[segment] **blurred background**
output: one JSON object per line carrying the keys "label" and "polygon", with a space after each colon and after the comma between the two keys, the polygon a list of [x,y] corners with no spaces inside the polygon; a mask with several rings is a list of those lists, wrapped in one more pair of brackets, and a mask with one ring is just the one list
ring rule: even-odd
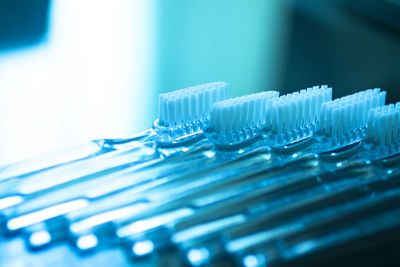
{"label": "blurred background", "polygon": [[264,90],[278,90],[285,93],[320,84],[328,84],[334,88],[334,96],[337,97],[363,89],[378,87],[388,91],[388,101],[400,101],[400,3],[395,0],[300,0],[267,1],[263,0],[172,0],[166,1],[158,0],[0,0],[0,164],[10,163],[62,147],[79,144],[91,139],[125,137],[149,128],[157,115],[157,97],[160,93],[208,82],[224,80],[230,83],[232,96]]}

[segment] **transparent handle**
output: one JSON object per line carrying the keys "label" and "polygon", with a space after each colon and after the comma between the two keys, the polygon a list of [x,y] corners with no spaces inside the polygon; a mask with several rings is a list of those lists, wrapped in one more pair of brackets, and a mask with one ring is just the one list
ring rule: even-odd
{"label": "transparent handle", "polygon": [[[111,209],[115,209],[130,203],[142,200],[144,192],[161,185],[167,181],[162,179],[164,175],[168,176],[176,173],[176,168],[182,165],[182,160],[193,159],[185,164],[187,170],[195,171],[193,167],[193,161],[205,163],[204,160],[209,159],[203,155],[209,146],[201,146],[184,155],[168,158],[161,160],[155,150],[151,150],[146,157],[142,150],[144,146],[139,146],[138,150],[118,151],[107,154],[99,162],[99,157],[92,159],[94,168],[100,168],[100,172],[93,176],[93,169],[76,166],[77,170],[74,175],[62,176],[65,172],[61,172],[56,181],[43,180],[44,186],[34,184],[39,190],[29,187],[30,192],[24,196],[24,202],[12,207],[3,210],[2,214],[7,222],[4,231],[11,232],[46,221],[52,229],[63,227],[65,223],[58,226],[52,225],[59,223],[58,217],[68,214],[73,218],[92,215],[99,212],[105,212]],[[138,156],[144,161],[138,165],[139,161],[131,160]],[[77,201],[85,202],[85,205],[71,205]],[[7,228],[10,223],[14,225],[21,225],[21,227]],[[71,209],[60,211],[62,207],[70,205]],[[82,176],[82,172],[87,172],[88,176]],[[102,170],[105,166],[109,169]],[[46,188],[52,183],[52,187]]]}
{"label": "transparent handle", "polygon": [[94,140],[79,146],[71,147],[44,154],[33,158],[14,163],[1,167],[0,168],[0,182],[12,178],[33,174],[66,164],[96,156],[118,149],[127,149],[138,142],[143,143],[151,141],[155,134],[155,132],[150,129],[129,138],[121,139],[104,139]]}
{"label": "transparent handle", "polygon": [[106,152],[110,151],[109,149],[103,150],[102,144],[97,141],[92,141],[88,143],[77,147],[58,150],[50,153],[8,165],[4,166],[0,168],[0,182],[11,178],[18,177],[25,175],[32,174],[68,163],[87,158],[99,154],[102,150],[102,152]]}
{"label": "transparent handle", "polygon": [[[162,160],[157,158],[139,165],[135,165],[114,173],[94,177],[78,183],[63,187],[49,192],[41,193],[35,196],[31,195],[30,200],[2,212],[10,219],[36,212],[69,201],[76,199],[85,199],[91,202],[90,206],[85,208],[85,210],[73,212],[70,216],[71,219],[76,217],[80,218],[102,212],[138,201],[143,197],[144,193],[166,183],[166,180],[162,177],[172,175],[176,173],[176,167],[181,164],[180,157]],[[191,155],[194,158],[199,157],[200,151]],[[185,158],[191,156],[187,154]],[[189,163],[186,168],[190,168]]]}

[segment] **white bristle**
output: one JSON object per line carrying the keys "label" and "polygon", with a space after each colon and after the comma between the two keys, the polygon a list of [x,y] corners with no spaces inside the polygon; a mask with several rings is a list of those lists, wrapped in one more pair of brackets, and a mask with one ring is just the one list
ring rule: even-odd
{"label": "white bristle", "polygon": [[322,105],[320,116],[320,132],[324,135],[331,138],[336,138],[367,127],[367,121],[368,111],[372,108],[378,107],[384,105],[386,96],[386,92],[377,88],[363,91],[324,103]]}
{"label": "white bristle", "polygon": [[332,99],[332,89],[325,85],[320,87],[316,86],[297,92],[282,96],[278,100],[273,102],[271,109],[271,120],[267,124],[275,134],[283,134],[291,131],[300,129],[304,127],[308,127],[317,123],[321,108],[321,104]]}
{"label": "white bristle", "polygon": [[393,144],[399,142],[400,118],[400,102],[396,104],[397,105],[392,104],[381,107],[375,108],[370,110],[368,116],[368,139],[372,141],[377,145],[383,146]]}
{"label": "white bristle", "polygon": [[212,107],[210,117],[210,129],[221,134],[228,134],[251,128],[264,126],[267,117],[268,109],[271,106],[269,102],[273,99],[275,99],[279,96],[279,92],[273,91],[268,91],[225,100],[214,104]]}
{"label": "white bristle", "polygon": [[226,99],[228,96],[228,84],[225,82],[214,82],[178,90],[162,94],[159,95],[159,124],[168,127],[176,127],[180,125],[189,124],[198,121],[203,121],[208,119],[210,110],[212,105],[217,102]]}

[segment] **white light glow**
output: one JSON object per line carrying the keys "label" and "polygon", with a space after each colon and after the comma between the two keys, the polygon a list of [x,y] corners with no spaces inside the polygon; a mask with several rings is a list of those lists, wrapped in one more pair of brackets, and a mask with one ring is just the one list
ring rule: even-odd
{"label": "white light glow", "polygon": [[243,260],[243,262],[244,266],[249,267],[256,267],[258,264],[258,260],[256,256],[254,255],[246,255]]}
{"label": "white light glow", "polygon": [[188,208],[182,208],[180,209],[155,216],[148,219],[136,221],[126,226],[122,227],[118,229],[117,234],[120,237],[124,237],[144,232],[150,229],[152,229],[167,223],[193,214],[193,210]]}
{"label": "white light glow", "polygon": [[191,239],[198,237],[207,233],[214,232],[227,227],[244,222],[246,218],[242,214],[236,215],[207,223],[200,224],[179,232],[175,233],[172,238],[174,243],[182,243]]}
{"label": "white light glow", "polygon": [[138,256],[143,256],[151,253],[154,249],[154,245],[152,241],[148,240],[144,240],[136,242],[135,243],[132,248],[133,253]]}
{"label": "white light glow", "polygon": [[70,0],[66,1],[52,1],[50,7],[49,32],[41,43],[31,47],[0,53],[0,165],[29,157],[62,147],[79,144],[91,139],[121,137],[129,136],[148,127],[151,123],[152,103],[156,102],[151,90],[153,55],[153,23],[154,1],[128,0],[113,1],[109,0]]}
{"label": "white light glow", "polygon": [[10,219],[7,223],[7,228],[12,231],[20,229],[30,225],[56,217],[67,213],[76,210],[86,207],[89,203],[86,199],[80,199],[72,201],[56,205],[34,212],[23,215]]}
{"label": "white light glow", "polygon": [[216,153],[214,151],[210,150],[209,151],[205,151],[204,154],[207,158],[213,158],[214,157]]}
{"label": "white light glow", "polygon": [[81,221],[74,223],[70,226],[70,231],[74,233],[78,233],[84,231],[88,229],[114,220],[132,216],[137,213],[144,210],[147,206],[146,204],[140,203],[138,204],[121,208],[102,213],[89,217]]}
{"label": "white light glow", "polygon": [[96,236],[92,234],[88,234],[90,235],[86,235],[79,237],[76,243],[77,248],[81,250],[87,250],[93,248],[98,244],[98,240]]}
{"label": "white light glow", "polygon": [[51,241],[51,237],[48,231],[40,231],[38,232],[34,232],[29,238],[29,242],[33,247],[37,247],[42,246],[49,243]]}
{"label": "white light glow", "polygon": [[24,199],[20,196],[9,196],[11,197],[7,197],[0,199],[0,210],[3,209],[16,205],[22,202],[23,200]]}
{"label": "white light glow", "polygon": [[299,228],[303,227],[303,223],[297,223],[290,225],[284,225],[286,226],[270,229],[236,239],[229,241],[226,246],[226,251],[233,253],[244,250],[249,247],[258,243],[265,242],[270,239],[281,234],[290,232]]}
{"label": "white light glow", "polygon": [[196,249],[192,249],[187,253],[187,257],[190,263],[195,266],[199,266],[205,264],[209,256],[209,251],[205,248],[194,248]]}

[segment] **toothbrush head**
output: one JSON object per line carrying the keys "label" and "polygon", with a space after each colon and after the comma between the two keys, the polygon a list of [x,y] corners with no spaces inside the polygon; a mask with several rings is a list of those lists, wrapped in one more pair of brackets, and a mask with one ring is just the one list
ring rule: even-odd
{"label": "toothbrush head", "polygon": [[264,126],[267,118],[268,111],[271,107],[273,100],[278,98],[280,92],[274,91],[267,91],[229,99],[215,103],[212,107],[210,115],[210,122],[209,127],[206,131],[207,137],[217,145],[226,146],[238,145],[259,136],[261,130]]}
{"label": "toothbrush head", "polygon": [[368,119],[368,113],[370,109],[382,106],[385,104],[386,92],[377,88],[363,91],[337,99],[322,104],[318,134],[323,138],[323,141],[332,146],[341,147],[352,144],[361,140],[365,137]]}
{"label": "toothbrush head", "polygon": [[317,86],[282,96],[278,99],[273,101],[269,115],[267,118],[264,137],[265,137],[270,146],[282,146],[293,143],[312,136],[317,127],[322,104],[332,99],[332,89],[325,85],[321,86]]}
{"label": "toothbrush head", "polygon": [[381,107],[375,108],[370,110],[368,116],[368,130],[367,137],[368,141],[378,147],[391,147],[392,145],[397,146],[397,149],[399,149],[399,145],[400,117],[400,101],[396,104],[392,104]]}
{"label": "toothbrush head", "polygon": [[226,82],[213,82],[174,91],[162,94],[159,95],[159,118],[155,123],[154,127],[158,134],[158,142],[166,144],[175,144],[190,139],[203,133],[204,128],[209,124],[209,115],[212,104],[227,98],[229,86]]}

